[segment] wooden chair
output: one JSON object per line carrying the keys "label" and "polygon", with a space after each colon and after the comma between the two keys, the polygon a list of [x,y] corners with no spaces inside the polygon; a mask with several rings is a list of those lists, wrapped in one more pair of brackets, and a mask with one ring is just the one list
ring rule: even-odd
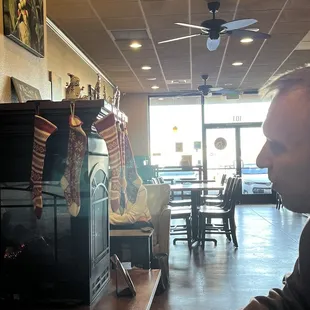
{"label": "wooden chair", "polygon": [[[235,217],[235,207],[238,197],[240,189],[241,181],[240,177],[235,177],[232,182],[233,184],[231,190],[228,191],[227,196],[225,200],[225,205],[222,206],[222,208],[216,208],[208,206],[202,206],[199,211],[199,238],[202,244],[203,249],[206,241],[205,234],[225,234],[229,242],[232,239],[235,247],[238,247],[236,232]],[[219,218],[223,220],[223,224],[211,224],[209,220]],[[208,223],[206,223],[206,219],[209,219]]]}
{"label": "wooden chair", "polygon": [[157,180],[158,180],[158,184],[164,184],[165,182],[163,177],[158,177]]}
{"label": "wooden chair", "polygon": [[188,245],[188,248],[191,249],[192,234],[191,233],[192,229],[191,222],[191,207],[182,207],[176,208],[178,207],[172,207],[171,210],[171,220],[174,219],[181,219],[185,220],[185,225],[177,225],[171,228],[170,231],[170,235],[186,235],[186,238],[174,238],[173,240],[173,244],[175,245],[177,241],[187,241]]}
{"label": "wooden chair", "polygon": [[[217,200],[221,199],[222,201],[223,197],[223,190],[221,190],[217,193],[219,194],[213,195],[202,195],[202,197],[200,197],[204,200],[203,201],[211,200],[212,199]],[[227,176],[226,174],[223,174],[221,180],[220,185],[223,186],[225,185],[225,183]],[[225,187],[226,189],[226,186]]]}
{"label": "wooden chair", "polygon": [[152,180],[152,184],[159,184],[159,183],[158,179],[153,177]]}
{"label": "wooden chair", "polygon": [[229,194],[231,192],[234,180],[234,178],[230,177],[229,177],[226,184],[222,194],[221,198],[215,199],[214,198],[210,199],[204,199],[203,202],[206,205],[210,205],[220,207],[224,207]]}
{"label": "wooden chair", "polygon": [[276,209],[279,210],[280,210],[281,206],[283,209],[283,204],[281,195],[277,192],[276,193]]}

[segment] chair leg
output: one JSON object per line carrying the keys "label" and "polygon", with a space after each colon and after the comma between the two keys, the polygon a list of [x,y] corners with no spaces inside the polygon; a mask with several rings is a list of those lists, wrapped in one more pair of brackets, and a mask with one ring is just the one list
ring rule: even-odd
{"label": "chair leg", "polygon": [[191,221],[190,217],[187,217],[186,220],[187,232],[187,236],[188,248],[191,249],[192,235],[191,230],[192,232]]}
{"label": "chair leg", "polygon": [[202,216],[198,215],[198,245],[200,245],[201,233],[201,217]]}
{"label": "chair leg", "polygon": [[229,217],[229,221],[231,230],[232,239],[235,247],[238,247],[238,245],[236,233],[236,228],[235,221],[234,217],[230,218]]}
{"label": "chair leg", "polygon": [[[229,226],[228,221],[227,219],[223,219],[223,225],[225,230],[227,231],[229,230]],[[226,233],[226,236],[229,241],[230,242],[231,242],[231,238],[230,233]]]}
{"label": "chair leg", "polygon": [[205,218],[206,217],[202,216],[200,218],[200,227],[201,225],[200,237],[202,249],[206,248],[205,247]]}

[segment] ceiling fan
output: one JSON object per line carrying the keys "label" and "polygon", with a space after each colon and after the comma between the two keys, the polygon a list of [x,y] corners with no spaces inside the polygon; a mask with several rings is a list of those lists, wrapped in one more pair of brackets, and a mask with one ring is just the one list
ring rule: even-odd
{"label": "ceiling fan", "polygon": [[224,20],[220,19],[216,19],[216,14],[220,7],[220,1],[213,1],[208,3],[209,11],[213,14],[213,18],[210,20],[206,20],[201,23],[201,26],[188,24],[184,23],[174,23],[184,27],[198,29],[202,31],[199,33],[158,42],[158,44],[162,44],[194,37],[201,36],[208,36],[207,42],[206,44],[209,51],[215,51],[218,47],[220,43],[220,39],[221,35],[225,35],[239,37],[249,37],[255,39],[266,39],[270,38],[270,35],[265,33],[252,31],[245,29],[241,29],[249,26],[254,24],[258,21],[254,19],[245,19],[235,20],[228,22]]}
{"label": "ceiling fan", "polygon": [[205,74],[200,77],[203,79],[204,83],[203,85],[198,86],[198,90],[201,94],[205,96],[220,95],[234,95],[241,94],[241,91],[236,89],[225,89],[221,87],[214,87],[211,85],[207,85],[207,81],[209,77],[207,74]]}

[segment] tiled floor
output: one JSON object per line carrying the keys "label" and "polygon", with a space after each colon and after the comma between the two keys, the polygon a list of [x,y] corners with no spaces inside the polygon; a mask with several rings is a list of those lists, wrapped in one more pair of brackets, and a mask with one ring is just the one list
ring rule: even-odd
{"label": "tiled floor", "polygon": [[298,254],[298,242],[301,231],[307,219],[303,215],[295,214],[285,209],[276,210],[274,206],[238,206],[236,210],[237,234],[239,245],[237,251],[231,244],[226,241],[226,237],[217,234],[218,244],[215,248],[212,243],[207,243],[204,251],[200,248],[195,249],[190,253],[185,243],[179,242],[175,247],[171,241],[170,264],[170,271],[171,289],[162,295],[155,297],[151,310],[160,309],[181,310],[185,309],[206,310],[238,310],[247,304],[252,296],[266,295],[271,287],[281,287],[282,278],[284,274],[291,271]]}

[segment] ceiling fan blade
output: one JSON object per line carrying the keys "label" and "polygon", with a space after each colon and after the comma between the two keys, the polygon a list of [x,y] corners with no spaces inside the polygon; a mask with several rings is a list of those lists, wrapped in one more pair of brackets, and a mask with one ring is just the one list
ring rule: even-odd
{"label": "ceiling fan blade", "polygon": [[260,32],[248,31],[250,30],[235,29],[237,30],[227,31],[227,34],[233,36],[241,38],[244,37],[249,37],[255,39],[268,39],[272,36],[271,35],[264,33]]}
{"label": "ceiling fan blade", "polygon": [[224,95],[231,95],[240,94],[240,91],[236,89],[223,89],[219,91],[214,92],[216,93]]}
{"label": "ceiling fan blade", "polygon": [[256,23],[257,23],[257,20],[253,19],[239,19],[241,20],[236,20],[229,22],[226,23],[221,25],[221,27],[225,27],[227,31],[229,31],[242,28],[247,27]]}
{"label": "ceiling fan blade", "polygon": [[192,34],[194,35],[183,36],[185,37],[180,37],[176,38],[163,41],[158,42],[158,44],[160,44],[172,42],[181,40],[194,37],[202,35],[200,34]]}
{"label": "ceiling fan blade", "polygon": [[210,29],[205,27],[194,25],[183,23],[175,23],[176,25],[183,26],[185,27],[198,29],[203,30],[208,30]]}
{"label": "ceiling fan blade", "polygon": [[209,51],[215,51],[218,47],[220,44],[220,37],[217,39],[211,39],[210,36],[207,40],[207,43],[206,44]]}
{"label": "ceiling fan blade", "polygon": [[221,87],[213,87],[209,89],[211,90],[209,91],[214,92],[218,92],[224,89]]}

